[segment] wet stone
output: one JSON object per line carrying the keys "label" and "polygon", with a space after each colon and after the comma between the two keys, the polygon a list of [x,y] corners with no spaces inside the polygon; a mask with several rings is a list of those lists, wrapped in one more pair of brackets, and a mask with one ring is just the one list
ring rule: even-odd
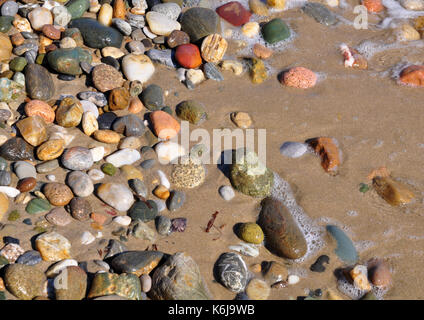
{"label": "wet stone", "polygon": [[156,217],[155,221],[155,225],[157,230],[160,235],[167,235],[170,233],[171,223],[171,219],[165,216],[160,215]]}
{"label": "wet stone", "polygon": [[141,293],[141,286],[139,278],[133,274],[115,274],[109,273],[103,272],[105,273],[96,273],[93,280],[87,297],[90,299],[107,296],[114,295],[131,300],[142,300],[143,296]]}
{"label": "wet stone", "polygon": [[138,195],[145,198],[147,195],[148,191],[146,186],[142,180],[138,179],[134,179],[129,181],[129,184],[131,187],[135,192]]}
{"label": "wet stone", "polygon": [[188,121],[193,124],[197,125],[201,123],[207,119],[207,114],[206,112],[203,104],[193,100],[188,100],[181,103],[177,106],[176,113],[179,118],[183,120]]}
{"label": "wet stone", "polygon": [[78,94],[78,98],[82,100],[87,100],[95,104],[96,106],[101,107],[107,105],[107,100],[104,94],[100,92],[84,91],[86,92],[81,92]]}
{"label": "wet stone", "polygon": [[32,266],[37,264],[41,262],[42,260],[41,256],[39,252],[34,250],[29,250],[31,251],[27,251],[19,257],[16,261],[16,263],[21,264]]}
{"label": "wet stone", "polygon": [[71,201],[69,205],[70,211],[71,214],[74,219],[81,221],[87,221],[90,217],[91,212],[92,214],[92,208],[89,201],[79,197],[74,197]]}
{"label": "wet stone", "polygon": [[337,18],[335,16],[328,8],[323,5],[319,3],[313,2],[304,5],[302,9],[305,13],[313,18],[318,22],[325,25],[332,25],[336,23],[337,22]]}
{"label": "wet stone", "polygon": [[150,85],[144,89],[141,95],[141,100],[144,106],[151,111],[158,110],[163,106],[164,101],[163,92],[162,88],[157,85],[153,84]]}
{"label": "wet stone", "polygon": [[190,36],[191,42],[195,42],[202,38],[208,36],[209,34],[216,33],[218,29],[219,17],[216,12],[210,9],[206,8],[198,7],[194,7],[196,8],[191,8],[185,11],[180,20],[181,26],[181,30],[186,32]]}
{"label": "wet stone", "polygon": [[344,262],[351,264],[356,263],[358,259],[358,255],[352,241],[341,229],[336,226],[332,225],[327,225],[326,228],[329,234],[335,239],[337,243],[337,247],[335,250],[336,255]]}
{"label": "wet stone", "polygon": [[45,282],[46,278],[43,272],[32,266],[21,264],[16,263],[8,266],[5,272],[4,279],[5,284],[8,291],[18,298],[24,300],[30,300],[37,296],[43,296]]}
{"label": "wet stone", "polygon": [[128,251],[120,254],[116,256],[112,259],[110,264],[113,270],[118,273],[135,273],[138,277],[144,274],[149,274],[159,263],[163,257],[163,253],[159,251]]}
{"label": "wet stone", "polygon": [[203,70],[205,75],[207,79],[209,79],[217,81],[223,81],[224,79],[223,75],[215,65],[215,64],[208,62],[203,65]]}
{"label": "wet stone", "polygon": [[134,221],[139,220],[143,222],[147,222],[153,220],[154,220],[158,213],[158,209],[156,204],[155,202],[151,200],[147,200],[146,202],[140,201],[137,202],[129,209],[128,214]]}
{"label": "wet stone", "polygon": [[170,196],[167,201],[167,206],[169,211],[176,211],[182,207],[185,201],[186,197],[184,192],[175,190],[170,193]]}
{"label": "wet stone", "polygon": [[156,232],[145,223],[141,221],[138,221],[131,225],[131,232],[132,236],[138,239],[145,240],[152,242],[156,240]]}
{"label": "wet stone", "polygon": [[241,256],[235,253],[223,253],[216,262],[214,266],[214,273],[215,277],[223,286],[232,291],[238,293],[244,291],[248,280],[248,270],[246,265]]}
{"label": "wet stone", "polygon": [[11,177],[10,172],[2,170],[1,172],[0,170],[0,186],[9,186],[11,182]]}
{"label": "wet stone", "polygon": [[330,259],[329,258],[327,255],[322,255],[317,258],[317,260],[310,266],[310,270],[314,272],[318,272],[321,273],[325,271],[326,269],[325,265],[324,267],[324,262],[325,264],[329,264]]}
{"label": "wet stone", "polygon": [[61,158],[62,164],[68,169],[77,171],[81,171],[89,169],[93,164],[93,160],[92,155],[89,149],[87,148],[76,146],[78,147],[73,147],[66,149]]}

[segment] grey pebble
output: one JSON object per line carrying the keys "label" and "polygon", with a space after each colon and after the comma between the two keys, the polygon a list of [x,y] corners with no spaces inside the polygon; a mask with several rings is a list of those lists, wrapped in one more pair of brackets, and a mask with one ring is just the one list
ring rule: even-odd
{"label": "grey pebble", "polygon": [[14,16],[18,13],[19,7],[17,3],[13,1],[7,1],[2,5],[1,10],[1,15],[4,16]]}
{"label": "grey pebble", "polygon": [[171,211],[176,211],[182,207],[185,201],[186,197],[184,192],[182,191],[173,190],[173,192],[172,190],[168,199],[167,198],[168,210]]}
{"label": "grey pebble", "polygon": [[208,62],[203,65],[203,70],[207,79],[209,79],[217,81],[223,81],[224,79],[223,75],[213,63]]}
{"label": "grey pebble", "polygon": [[122,19],[118,18],[114,18],[113,17],[112,22],[117,28],[122,33],[127,36],[131,35],[132,31],[131,25],[129,23]]}
{"label": "grey pebble", "polygon": [[11,176],[10,172],[3,170],[1,170],[0,173],[0,186],[9,186],[11,182]]}
{"label": "grey pebble", "polygon": [[164,65],[168,67],[176,69],[178,65],[177,64],[174,60],[173,53],[171,49],[161,50],[155,49],[151,49],[145,53],[153,62],[156,62]]}
{"label": "grey pebble", "polygon": [[78,98],[82,100],[87,100],[91,102],[100,107],[107,105],[107,100],[104,94],[100,92],[84,91],[85,92],[81,92],[78,94]]}
{"label": "grey pebble", "polygon": [[280,153],[284,156],[291,158],[296,158],[300,157],[306,153],[308,149],[307,145],[305,143],[293,142],[285,142],[280,148]]}
{"label": "grey pebble", "polygon": [[129,183],[131,187],[137,195],[142,197],[146,198],[147,196],[148,191],[146,186],[143,181],[142,181],[139,179],[134,179],[129,181]]}
{"label": "grey pebble", "polygon": [[146,159],[148,160],[144,160],[140,165],[142,168],[146,170],[152,168],[155,164],[155,159]]}
{"label": "grey pebble", "polygon": [[162,235],[167,235],[170,233],[171,223],[171,219],[165,216],[160,215],[156,217],[155,222],[156,228],[159,234]]}

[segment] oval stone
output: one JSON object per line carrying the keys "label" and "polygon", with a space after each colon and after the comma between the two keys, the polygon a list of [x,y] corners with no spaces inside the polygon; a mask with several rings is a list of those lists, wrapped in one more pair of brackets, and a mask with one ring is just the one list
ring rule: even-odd
{"label": "oval stone", "polygon": [[64,206],[68,204],[71,200],[73,198],[73,194],[70,188],[64,184],[62,183],[52,182],[54,183],[48,183],[44,186],[43,191],[44,194],[51,204],[57,206]]}
{"label": "oval stone", "polygon": [[123,40],[123,36],[120,32],[113,28],[104,26],[96,20],[89,18],[81,18],[72,20],[68,27],[73,28],[78,28],[82,35],[84,40],[84,44],[89,47],[94,48],[115,47],[120,48]]}
{"label": "oval stone", "polygon": [[44,100],[48,100],[52,98],[55,93],[55,86],[51,75],[46,68],[38,64],[31,63],[26,66],[25,73],[25,83],[28,96],[33,99]]}
{"label": "oval stone", "polygon": [[62,164],[68,169],[78,171],[88,170],[93,164],[93,160],[92,155],[89,149],[84,147],[76,146],[77,147],[72,147],[66,150],[63,154],[61,158]]}
{"label": "oval stone", "polygon": [[248,270],[246,265],[240,255],[230,252],[232,253],[224,253],[220,255],[214,266],[214,275],[217,280],[225,287],[230,290],[237,293],[242,292],[245,288],[247,284],[248,278]]}

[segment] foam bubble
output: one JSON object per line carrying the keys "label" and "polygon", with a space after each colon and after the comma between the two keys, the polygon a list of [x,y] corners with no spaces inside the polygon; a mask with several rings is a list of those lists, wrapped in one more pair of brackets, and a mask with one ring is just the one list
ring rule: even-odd
{"label": "foam bubble", "polygon": [[302,258],[294,260],[296,262],[302,262],[320,250],[325,244],[323,240],[324,228],[317,225],[304,211],[297,203],[295,199],[289,183],[283,179],[276,173],[274,171],[274,185],[271,192],[271,196],[281,201],[291,214],[303,233],[307,242],[307,246],[308,248],[306,254]]}
{"label": "foam bubble", "polygon": [[[339,291],[340,291],[344,294],[355,300],[358,300],[362,297],[367,293],[367,291],[359,289],[349,282],[344,275],[340,275],[340,277],[337,282],[337,287]],[[374,294],[378,300],[383,300],[383,297],[388,290],[388,288],[378,287],[371,284],[372,289],[371,290]]]}
{"label": "foam bubble", "polygon": [[375,246],[376,244],[375,242],[368,240],[364,240],[362,241],[358,241],[354,242],[354,245],[358,252],[363,252]]}

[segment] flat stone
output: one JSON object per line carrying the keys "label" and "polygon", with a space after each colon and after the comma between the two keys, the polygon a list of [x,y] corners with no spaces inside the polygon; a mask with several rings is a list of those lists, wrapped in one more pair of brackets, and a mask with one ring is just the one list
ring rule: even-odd
{"label": "flat stone", "polygon": [[37,237],[35,243],[36,248],[40,253],[44,261],[59,261],[65,259],[70,259],[70,253],[71,245],[68,239],[61,235],[55,232],[51,232],[49,233],[44,233]]}
{"label": "flat stone", "polygon": [[67,225],[72,222],[71,216],[67,213],[65,209],[61,207],[57,208],[55,208],[50,211],[46,216],[46,220],[54,225],[60,226],[62,227]]}
{"label": "flat stone", "polygon": [[13,167],[16,175],[17,175],[19,179],[23,179],[29,177],[36,178],[37,176],[36,170],[34,166],[30,163],[25,161],[18,161],[14,163]]}
{"label": "flat stone", "polygon": [[[81,300],[85,297],[86,293],[87,285],[87,275],[84,270],[76,266],[68,266],[57,276],[54,283],[55,295],[56,300]],[[61,281],[66,284],[66,286],[60,285]]]}
{"label": "flat stone", "polygon": [[16,261],[16,263],[31,266],[35,265],[41,262],[42,260],[41,256],[39,252],[34,250],[29,250],[31,251],[27,251],[19,257]]}
{"label": "flat stone", "polygon": [[158,213],[158,209],[156,204],[155,202],[151,200],[147,200],[146,202],[140,201],[135,202],[130,209],[129,208],[128,214],[134,221],[139,220],[143,222],[147,222],[153,220],[154,220]]}
{"label": "flat stone", "polygon": [[22,264],[12,264],[7,267],[5,272],[4,279],[5,285],[9,292],[18,298],[24,300],[30,300],[35,297],[44,295],[44,290],[45,286],[46,278],[43,272],[37,269],[36,267]]}
{"label": "flat stone", "polygon": [[39,198],[36,198],[29,201],[25,209],[26,212],[30,214],[33,214],[44,213],[50,210],[51,209],[51,205],[50,204],[47,200]]}
{"label": "flat stone", "polygon": [[186,32],[190,36],[191,42],[195,42],[202,38],[208,36],[209,34],[216,33],[218,29],[219,17],[216,12],[210,9],[206,8],[198,7],[190,8],[184,12],[180,20],[181,26],[181,30]]}
{"label": "flat stone", "polygon": [[285,142],[280,148],[280,152],[283,156],[291,158],[296,158],[300,157],[305,154],[308,150],[307,145],[303,143],[293,142]]}
{"label": "flat stone", "polygon": [[335,24],[337,22],[337,18],[335,16],[328,8],[323,5],[319,3],[313,2],[305,4],[302,8],[303,12],[315,19],[317,22],[328,26],[331,25]]}
{"label": "flat stone", "polygon": [[0,156],[9,161],[30,160],[34,160],[33,147],[26,143],[22,138],[14,137],[7,140],[4,144],[0,146]]}
{"label": "flat stone", "polygon": [[104,26],[96,20],[89,18],[80,18],[72,20],[68,27],[73,28],[78,28],[81,32],[84,39],[84,43],[89,47],[94,48],[103,48],[109,46],[120,48],[122,43],[123,37],[120,32],[113,28]]}
{"label": "flat stone", "polygon": [[120,72],[111,66],[105,64],[101,64],[93,68],[92,75],[92,79],[95,86],[99,91],[104,92],[108,91],[113,89],[122,87],[124,80]]}
{"label": "flat stone", "polygon": [[88,148],[82,147],[76,146],[78,147],[73,147],[66,149],[61,158],[62,164],[68,169],[78,171],[88,170],[93,164],[92,154]]}
{"label": "flat stone", "polygon": [[163,253],[159,251],[128,251],[115,256],[111,261],[111,266],[116,273],[131,273],[135,274],[139,277],[143,274],[149,274],[159,263],[163,257]]}
{"label": "flat stone", "polygon": [[97,273],[94,277],[87,297],[90,299],[100,297],[114,295],[114,294],[127,299],[134,300],[142,300],[141,290],[141,286],[139,278],[133,274],[120,274],[104,273]]}
{"label": "flat stone", "polygon": [[127,211],[132,206],[134,202],[134,198],[132,193],[125,185],[116,183],[105,183],[100,186],[97,190],[97,195],[106,203],[114,208],[119,211]]}
{"label": "flat stone", "polygon": [[289,28],[284,21],[278,18],[275,18],[262,26],[261,31],[264,40],[270,44],[272,44],[285,40],[290,37],[291,32]]}
{"label": "flat stone", "polygon": [[80,221],[86,221],[89,219],[90,215],[92,212],[92,208],[90,204],[90,202],[83,198],[78,197],[74,197],[71,201],[69,206],[70,208],[70,212],[73,218]]}
{"label": "flat stone", "polygon": [[349,237],[341,229],[336,226],[332,225],[327,225],[326,228],[327,232],[335,239],[337,243],[337,247],[335,250],[336,255],[344,262],[351,264],[357,263],[358,259],[358,255],[353,243]]}
{"label": "flat stone", "polygon": [[248,270],[246,265],[241,256],[235,253],[223,253],[216,262],[214,266],[214,273],[215,277],[223,286],[232,291],[238,293],[244,291],[247,284],[248,278]]}
{"label": "flat stone", "polygon": [[72,171],[67,177],[67,183],[68,185],[72,190],[75,195],[75,196],[82,197],[86,197],[92,194],[94,190],[94,186],[90,178],[86,173],[79,171]]}

